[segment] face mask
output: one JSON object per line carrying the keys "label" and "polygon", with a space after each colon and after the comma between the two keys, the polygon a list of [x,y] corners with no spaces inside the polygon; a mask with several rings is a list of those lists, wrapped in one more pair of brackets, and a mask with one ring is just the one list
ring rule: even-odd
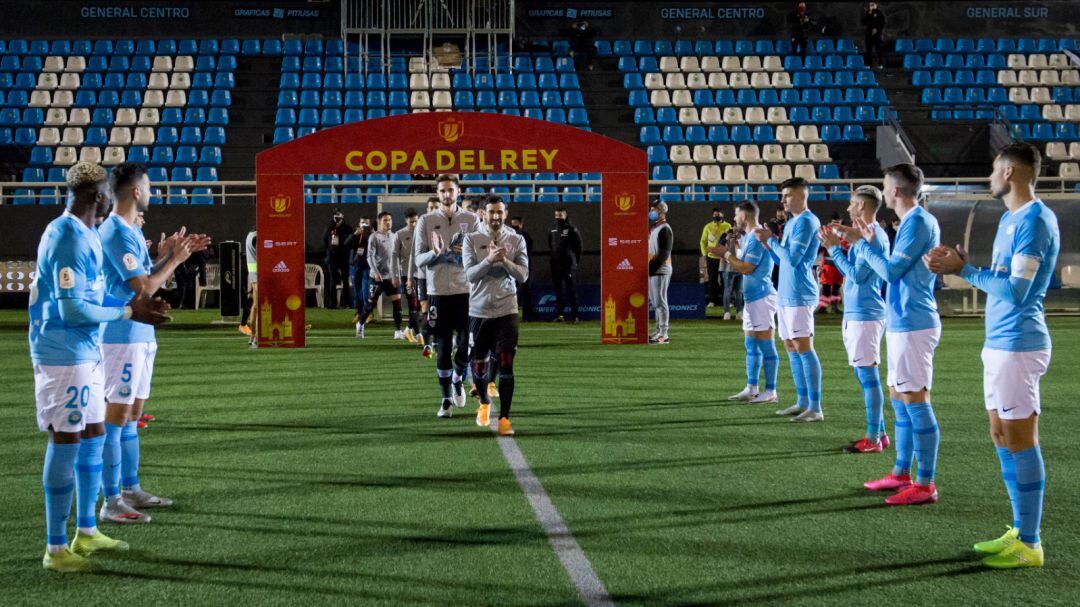
{"label": "face mask", "polygon": [[714,222],[722,222],[723,220],[723,218],[718,216],[714,216],[713,219]]}
{"label": "face mask", "polygon": [[656,211],[649,211],[648,215],[648,219],[653,222],[657,221],[659,218],[659,213]]}

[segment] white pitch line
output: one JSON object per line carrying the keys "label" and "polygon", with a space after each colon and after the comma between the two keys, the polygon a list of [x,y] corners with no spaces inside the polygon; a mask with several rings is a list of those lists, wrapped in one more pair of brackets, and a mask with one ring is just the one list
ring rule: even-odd
{"label": "white pitch line", "polygon": [[[598,576],[588,558],[574,537],[538,478],[529,465],[513,437],[497,435],[497,414],[492,414],[489,427],[494,431],[503,456],[514,474],[549,542],[571,580],[581,601],[588,607],[616,607],[603,582]],[[492,403],[492,409],[497,408],[496,404]]]}

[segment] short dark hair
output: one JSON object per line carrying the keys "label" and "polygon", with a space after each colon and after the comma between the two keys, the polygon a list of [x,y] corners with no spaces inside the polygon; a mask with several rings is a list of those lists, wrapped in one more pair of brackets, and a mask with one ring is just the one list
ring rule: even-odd
{"label": "short dark hair", "polygon": [[449,181],[454,183],[456,185],[460,186],[460,181],[458,175],[454,174],[441,174],[436,177],[436,186],[440,183]]}
{"label": "short dark hair", "polygon": [[139,179],[148,173],[147,167],[140,163],[127,162],[117,165],[111,169],[109,177],[110,184],[115,194],[119,193],[122,188],[130,187]]}
{"label": "short dark hair", "polygon": [[912,198],[917,198],[922,188],[924,177],[922,170],[913,164],[909,163],[901,163],[889,167],[885,169],[884,174],[887,177],[892,177],[897,183],[903,195]]}
{"label": "short dark hair", "polygon": [[436,196],[430,196],[427,200],[426,202],[429,203],[439,203],[440,199]]}
{"label": "short dark hair", "polygon": [[381,220],[384,216],[385,217],[391,216],[391,213],[387,211],[383,211],[377,214],[377,220]]}
{"label": "short dark hair", "polygon": [[486,196],[485,195],[483,202],[485,206],[493,204],[505,204],[505,202],[501,196],[496,194],[491,194]]}
{"label": "short dark hair", "polygon": [[1040,173],[1042,159],[1038,148],[1026,142],[1015,142],[1004,146],[997,152],[997,157],[1010,162],[1024,165],[1028,167],[1032,170],[1032,184],[1036,181]]}
{"label": "short dark hair", "polygon": [[513,221],[517,221],[523,223],[524,223],[522,216],[514,216],[509,220]]}
{"label": "short dark hair", "polygon": [[555,207],[554,212],[567,212],[567,207],[564,205],[560,205]]}
{"label": "short dark hair", "polygon": [[759,207],[755,202],[747,200],[742,202],[737,205],[736,210],[739,211],[745,211],[752,214],[755,219],[759,216]]}
{"label": "short dark hair", "polygon": [[414,208],[410,207],[406,209],[404,216],[407,218],[415,217],[419,214],[417,212]]}
{"label": "short dark hair", "polygon": [[722,208],[718,207],[714,207],[712,210],[712,213],[721,213],[722,215],[723,211]]}
{"label": "short dark hair", "polygon": [[805,179],[801,177],[793,177],[783,181],[780,185],[780,189],[781,191],[788,188],[800,188],[805,189],[809,187],[809,182]]}

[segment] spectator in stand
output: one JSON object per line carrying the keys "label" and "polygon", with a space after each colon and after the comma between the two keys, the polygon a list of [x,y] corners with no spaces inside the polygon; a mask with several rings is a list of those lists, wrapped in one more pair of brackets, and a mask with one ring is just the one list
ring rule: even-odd
{"label": "spectator in stand", "polygon": [[[821,264],[820,262],[819,280],[821,285],[819,310],[823,309],[830,314],[839,313],[839,303],[842,297],[842,288],[844,277],[834,263],[829,249],[821,246],[820,253]],[[830,224],[842,223],[841,213],[833,213]]]}
{"label": "spectator in stand", "polygon": [[801,58],[805,60],[810,33],[815,25],[815,21],[811,19],[807,12],[807,7],[805,2],[799,2],[793,11],[788,15],[787,19],[790,31],[790,37],[792,45],[792,53],[798,53]]}
{"label": "spectator in stand", "polygon": [[879,7],[877,2],[867,2],[860,20],[864,28],[864,56],[867,66],[874,66],[873,58],[876,53],[878,69],[884,69],[885,53],[884,30],[886,22],[886,17]]}
{"label": "spectator in stand", "polygon": [[[768,227],[773,233],[778,235],[777,238],[781,238],[787,221],[787,217],[786,213],[782,207],[778,207],[774,219],[767,222]],[[774,285],[778,284],[779,276],[779,264],[774,264],[772,274],[772,280]]]}
{"label": "spectator in stand", "polygon": [[580,20],[573,23],[570,32],[571,46],[577,69],[583,69],[593,70],[596,55],[595,40],[597,35],[595,31],[586,20]]}

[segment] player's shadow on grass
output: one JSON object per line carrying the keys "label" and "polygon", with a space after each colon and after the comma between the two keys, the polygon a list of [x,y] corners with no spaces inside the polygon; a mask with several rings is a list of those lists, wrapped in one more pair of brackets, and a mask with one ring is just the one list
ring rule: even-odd
{"label": "player's shadow on grass", "polygon": [[[647,595],[616,595],[612,597],[615,602],[633,603],[644,605],[675,605],[689,607],[712,605],[741,605],[765,603],[772,604],[789,602],[813,597],[823,602],[852,600],[833,596],[850,592],[863,596],[876,587],[890,587],[943,577],[953,577],[985,573],[993,571],[973,561],[969,554],[950,557],[873,565],[862,563],[820,572],[803,570],[795,574],[771,576],[681,587],[662,593]],[[717,597],[705,599],[687,599],[679,597],[716,593]],[[922,574],[915,571],[922,568],[932,568]],[[788,585],[798,585],[790,589],[775,589]],[[766,589],[766,593],[754,594],[756,589]],[[826,559],[829,563],[842,559],[843,555],[835,559]],[[858,577],[851,581],[841,581],[852,576]],[[886,577],[878,574],[895,573]],[[813,580],[813,584],[806,584],[807,580]]]}

